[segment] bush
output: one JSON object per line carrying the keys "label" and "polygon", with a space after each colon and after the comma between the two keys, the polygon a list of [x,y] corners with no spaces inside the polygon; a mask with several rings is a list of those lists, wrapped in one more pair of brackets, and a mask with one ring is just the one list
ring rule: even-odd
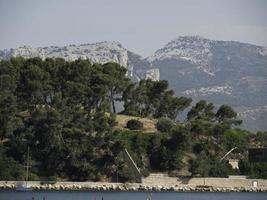
{"label": "bush", "polygon": [[233,173],[233,171],[229,163],[221,162],[216,158],[212,156],[209,155],[209,156],[205,154],[203,152],[195,159],[190,161],[190,166],[189,170],[192,174],[192,176],[211,177],[228,177],[228,175]]}
{"label": "bush", "polygon": [[157,129],[162,132],[170,132],[173,127],[173,123],[170,119],[166,118],[160,118],[157,123],[156,126]]}
{"label": "bush", "polygon": [[264,162],[260,163],[261,162],[255,163],[249,162],[248,160],[244,159],[239,161],[239,165],[240,173],[244,175],[248,175],[250,179],[251,178],[254,178],[267,179],[267,163]]}
{"label": "bush", "polygon": [[200,143],[196,143],[193,147],[193,152],[196,154],[200,154],[204,149],[205,151],[205,149],[204,145]]}
{"label": "bush", "polygon": [[16,180],[23,180],[24,176],[24,171],[23,166],[16,161],[11,157],[7,157],[0,152],[0,180],[4,181],[5,180],[13,181]]}
{"label": "bush", "polygon": [[143,127],[143,123],[138,120],[132,119],[128,121],[126,127],[131,130],[141,130]]}

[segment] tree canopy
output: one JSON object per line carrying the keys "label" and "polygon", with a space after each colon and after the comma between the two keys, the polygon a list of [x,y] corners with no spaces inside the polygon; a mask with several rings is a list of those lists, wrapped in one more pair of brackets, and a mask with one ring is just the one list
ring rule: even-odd
{"label": "tree canopy", "polygon": [[[23,166],[26,160],[25,152],[30,148],[30,157],[31,167],[30,180],[57,179],[81,181],[90,180],[109,180],[130,181],[134,179],[123,153],[126,147],[145,176],[151,171],[178,171],[189,165],[189,169],[193,175],[225,176],[229,173],[229,165],[218,162],[219,158],[232,147],[238,147],[238,152],[245,154],[246,146],[250,143],[265,144],[265,133],[260,133],[253,135],[246,131],[236,129],[233,125],[239,125],[236,112],[229,106],[223,105],[218,108],[211,103],[202,100],[191,106],[192,101],[191,97],[177,97],[168,86],[168,82],[164,80],[157,81],[143,80],[137,83],[133,83],[126,77],[127,69],[115,63],[97,64],[91,64],[89,60],[66,61],[59,58],[43,60],[39,58],[25,59],[20,57],[0,62],[0,180],[22,180],[24,176]],[[139,121],[131,121],[127,126],[132,130],[116,128],[117,103],[123,105],[121,113],[134,116],[152,118],[156,121],[157,132],[145,133]],[[249,168],[244,167],[243,171],[260,176],[260,165]],[[186,122],[179,121],[179,115],[189,109]],[[191,157],[191,161],[185,161],[184,157],[192,154],[196,156]],[[206,165],[210,169],[205,172]]]}

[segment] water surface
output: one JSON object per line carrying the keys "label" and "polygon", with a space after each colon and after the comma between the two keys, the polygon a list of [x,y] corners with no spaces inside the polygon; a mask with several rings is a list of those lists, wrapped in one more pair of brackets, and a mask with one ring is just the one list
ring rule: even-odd
{"label": "water surface", "polygon": [[[0,200],[61,200],[147,200],[150,194],[149,192],[102,192],[80,191],[34,191],[28,192],[6,191],[0,191]],[[152,192],[152,200],[267,200],[267,193],[217,193],[183,192]]]}

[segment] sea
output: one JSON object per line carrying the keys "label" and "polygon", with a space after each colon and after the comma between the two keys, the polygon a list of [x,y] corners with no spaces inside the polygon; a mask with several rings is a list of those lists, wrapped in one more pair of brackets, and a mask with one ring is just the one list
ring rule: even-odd
{"label": "sea", "polygon": [[151,192],[153,193],[147,192],[103,192],[81,191],[31,191],[27,192],[11,191],[4,190],[0,192],[0,200],[267,200],[267,192],[257,193],[242,193],[236,192],[232,193],[206,192]]}

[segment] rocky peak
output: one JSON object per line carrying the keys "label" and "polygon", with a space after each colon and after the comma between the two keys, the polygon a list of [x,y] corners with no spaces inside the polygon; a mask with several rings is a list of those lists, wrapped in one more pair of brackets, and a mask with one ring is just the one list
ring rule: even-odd
{"label": "rocky peak", "polygon": [[43,59],[48,58],[54,58],[58,57],[66,60],[71,61],[79,59],[89,59],[93,63],[98,63],[103,64],[109,62],[115,62],[128,69],[127,75],[134,80],[139,80],[145,78],[150,78],[154,80],[159,80],[159,72],[151,67],[147,61],[146,61],[140,56],[127,50],[127,49],[123,47],[121,43],[114,41],[104,41],[100,42],[88,44],[83,44],[77,45],[73,44],[65,46],[60,47],[56,46],[44,47],[39,47],[35,48],[28,46],[24,46],[13,49],[6,50],[0,51],[0,60],[4,59],[8,59],[14,57],[21,56],[25,58],[39,57]]}
{"label": "rocky peak", "polygon": [[74,45],[74,44],[61,47],[56,46],[44,47],[40,47],[34,48],[27,46],[23,46],[15,49],[5,50],[4,53],[0,54],[0,59],[7,59],[11,57],[15,57],[20,56],[27,58],[34,57],[40,57],[43,59],[47,57],[60,57],[70,61],[78,59],[90,59],[94,63],[103,63],[112,61],[116,62],[125,67],[127,67],[128,58],[127,57],[127,49],[123,48],[119,42],[111,42],[105,41],[103,42],[88,44]]}
{"label": "rocky peak", "polygon": [[211,47],[211,45],[213,41],[199,36],[180,36],[166,44],[164,47],[156,51],[152,56],[148,57],[148,61],[152,62],[167,59],[174,59],[185,60],[203,67],[207,67],[209,65],[209,61],[212,56]]}

